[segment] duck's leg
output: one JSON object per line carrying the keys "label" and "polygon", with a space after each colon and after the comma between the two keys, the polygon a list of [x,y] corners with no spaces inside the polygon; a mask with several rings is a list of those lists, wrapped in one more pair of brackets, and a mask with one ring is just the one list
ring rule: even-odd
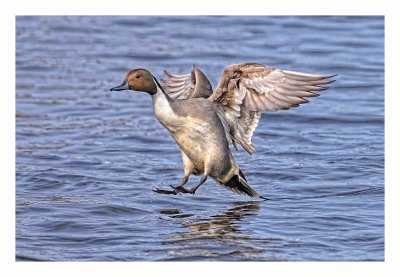
{"label": "duck's leg", "polygon": [[189,179],[190,174],[192,173],[194,169],[194,165],[192,161],[188,158],[184,152],[182,150],[182,155],[184,171],[184,176],[177,187],[172,186],[170,187],[174,189],[172,191],[159,189],[157,188],[152,190],[158,193],[167,194],[172,194],[176,195],[176,194],[181,192],[184,193],[189,193],[190,191],[184,188],[184,186],[187,182]]}
{"label": "duck's leg", "polygon": [[188,180],[190,174],[193,170],[193,163],[185,163],[185,159],[184,158],[184,163],[185,175],[181,181],[181,183],[176,187],[170,186],[174,189],[172,191],[160,190],[161,189],[154,190],[155,192],[167,194],[188,193],[195,194],[196,190],[207,180],[209,173],[208,167],[206,165],[204,173],[199,182],[192,189],[188,189],[184,188],[184,186]]}
{"label": "duck's leg", "polygon": [[[183,187],[184,184],[177,187],[173,187],[175,192],[182,193],[189,193],[194,194],[199,187],[206,181],[209,174],[209,162],[207,159],[204,165],[204,171],[203,175],[198,183],[191,189],[187,189]],[[186,173],[187,172],[192,172],[194,169],[194,165],[192,161],[182,152],[182,156],[183,156],[185,175]]]}
{"label": "duck's leg", "polygon": [[173,194],[175,195],[181,192],[185,193],[187,191],[184,187],[184,186],[187,182],[189,179],[190,173],[188,174],[185,173],[185,175],[182,179],[178,186],[176,187],[170,186],[174,189],[172,190],[165,190],[157,188],[153,189],[153,191],[158,193],[165,194]]}
{"label": "duck's leg", "polygon": [[196,190],[206,181],[208,176],[207,175],[203,175],[200,180],[198,184],[193,187],[193,188],[189,190],[187,189],[183,189],[186,190],[181,192],[195,194]]}
{"label": "duck's leg", "polygon": [[178,186],[175,187],[171,185],[170,186],[173,190],[174,194],[178,194],[177,193],[181,192],[185,193],[189,191],[183,186],[187,183],[188,179],[189,181],[190,172],[188,175],[185,171],[185,175],[182,179]]}

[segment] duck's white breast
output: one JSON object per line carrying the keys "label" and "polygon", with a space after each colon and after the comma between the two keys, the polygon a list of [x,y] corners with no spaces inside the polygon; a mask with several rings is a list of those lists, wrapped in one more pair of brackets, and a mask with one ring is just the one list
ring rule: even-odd
{"label": "duck's white breast", "polygon": [[154,112],[157,118],[161,124],[169,130],[169,131],[174,132],[177,127],[182,124],[182,118],[176,114],[174,110],[171,107],[171,105],[166,95],[162,92],[160,88],[157,88],[157,93],[153,95],[152,94],[153,102],[153,106]]}

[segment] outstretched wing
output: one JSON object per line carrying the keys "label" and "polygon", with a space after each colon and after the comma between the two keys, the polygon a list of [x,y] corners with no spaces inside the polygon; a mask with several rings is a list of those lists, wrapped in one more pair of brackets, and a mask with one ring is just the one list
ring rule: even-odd
{"label": "outstretched wing", "polygon": [[325,90],[329,87],[321,86],[335,81],[330,79],[335,76],[319,75],[288,71],[267,67],[261,64],[253,63],[243,63],[228,66],[225,68],[215,92],[209,99],[214,102],[218,103],[223,109],[229,125],[233,139],[234,144],[239,143],[244,147],[246,151],[251,154],[256,151],[252,144],[252,136],[254,131],[257,126],[262,112],[269,112],[288,109],[309,102],[304,97],[311,97],[320,96],[313,91]]}
{"label": "outstretched wing", "polygon": [[168,78],[168,80],[160,79],[163,84],[163,88],[168,94],[172,98],[177,99],[202,98],[208,98],[212,93],[212,89],[211,85],[209,81],[202,71],[196,66],[195,66],[190,74],[182,75],[176,75],[172,74],[165,70],[164,69],[164,73]]}

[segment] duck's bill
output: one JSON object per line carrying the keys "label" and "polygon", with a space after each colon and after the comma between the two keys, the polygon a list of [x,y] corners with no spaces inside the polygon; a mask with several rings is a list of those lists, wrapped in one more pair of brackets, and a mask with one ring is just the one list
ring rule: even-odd
{"label": "duck's bill", "polygon": [[110,91],[117,91],[128,90],[130,89],[127,81],[124,81],[121,85],[111,88]]}

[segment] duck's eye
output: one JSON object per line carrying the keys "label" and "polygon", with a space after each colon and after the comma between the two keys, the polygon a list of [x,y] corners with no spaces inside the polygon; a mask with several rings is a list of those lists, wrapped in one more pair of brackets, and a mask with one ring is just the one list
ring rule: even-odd
{"label": "duck's eye", "polygon": [[140,75],[135,75],[137,76],[134,78],[139,79],[142,77]]}

